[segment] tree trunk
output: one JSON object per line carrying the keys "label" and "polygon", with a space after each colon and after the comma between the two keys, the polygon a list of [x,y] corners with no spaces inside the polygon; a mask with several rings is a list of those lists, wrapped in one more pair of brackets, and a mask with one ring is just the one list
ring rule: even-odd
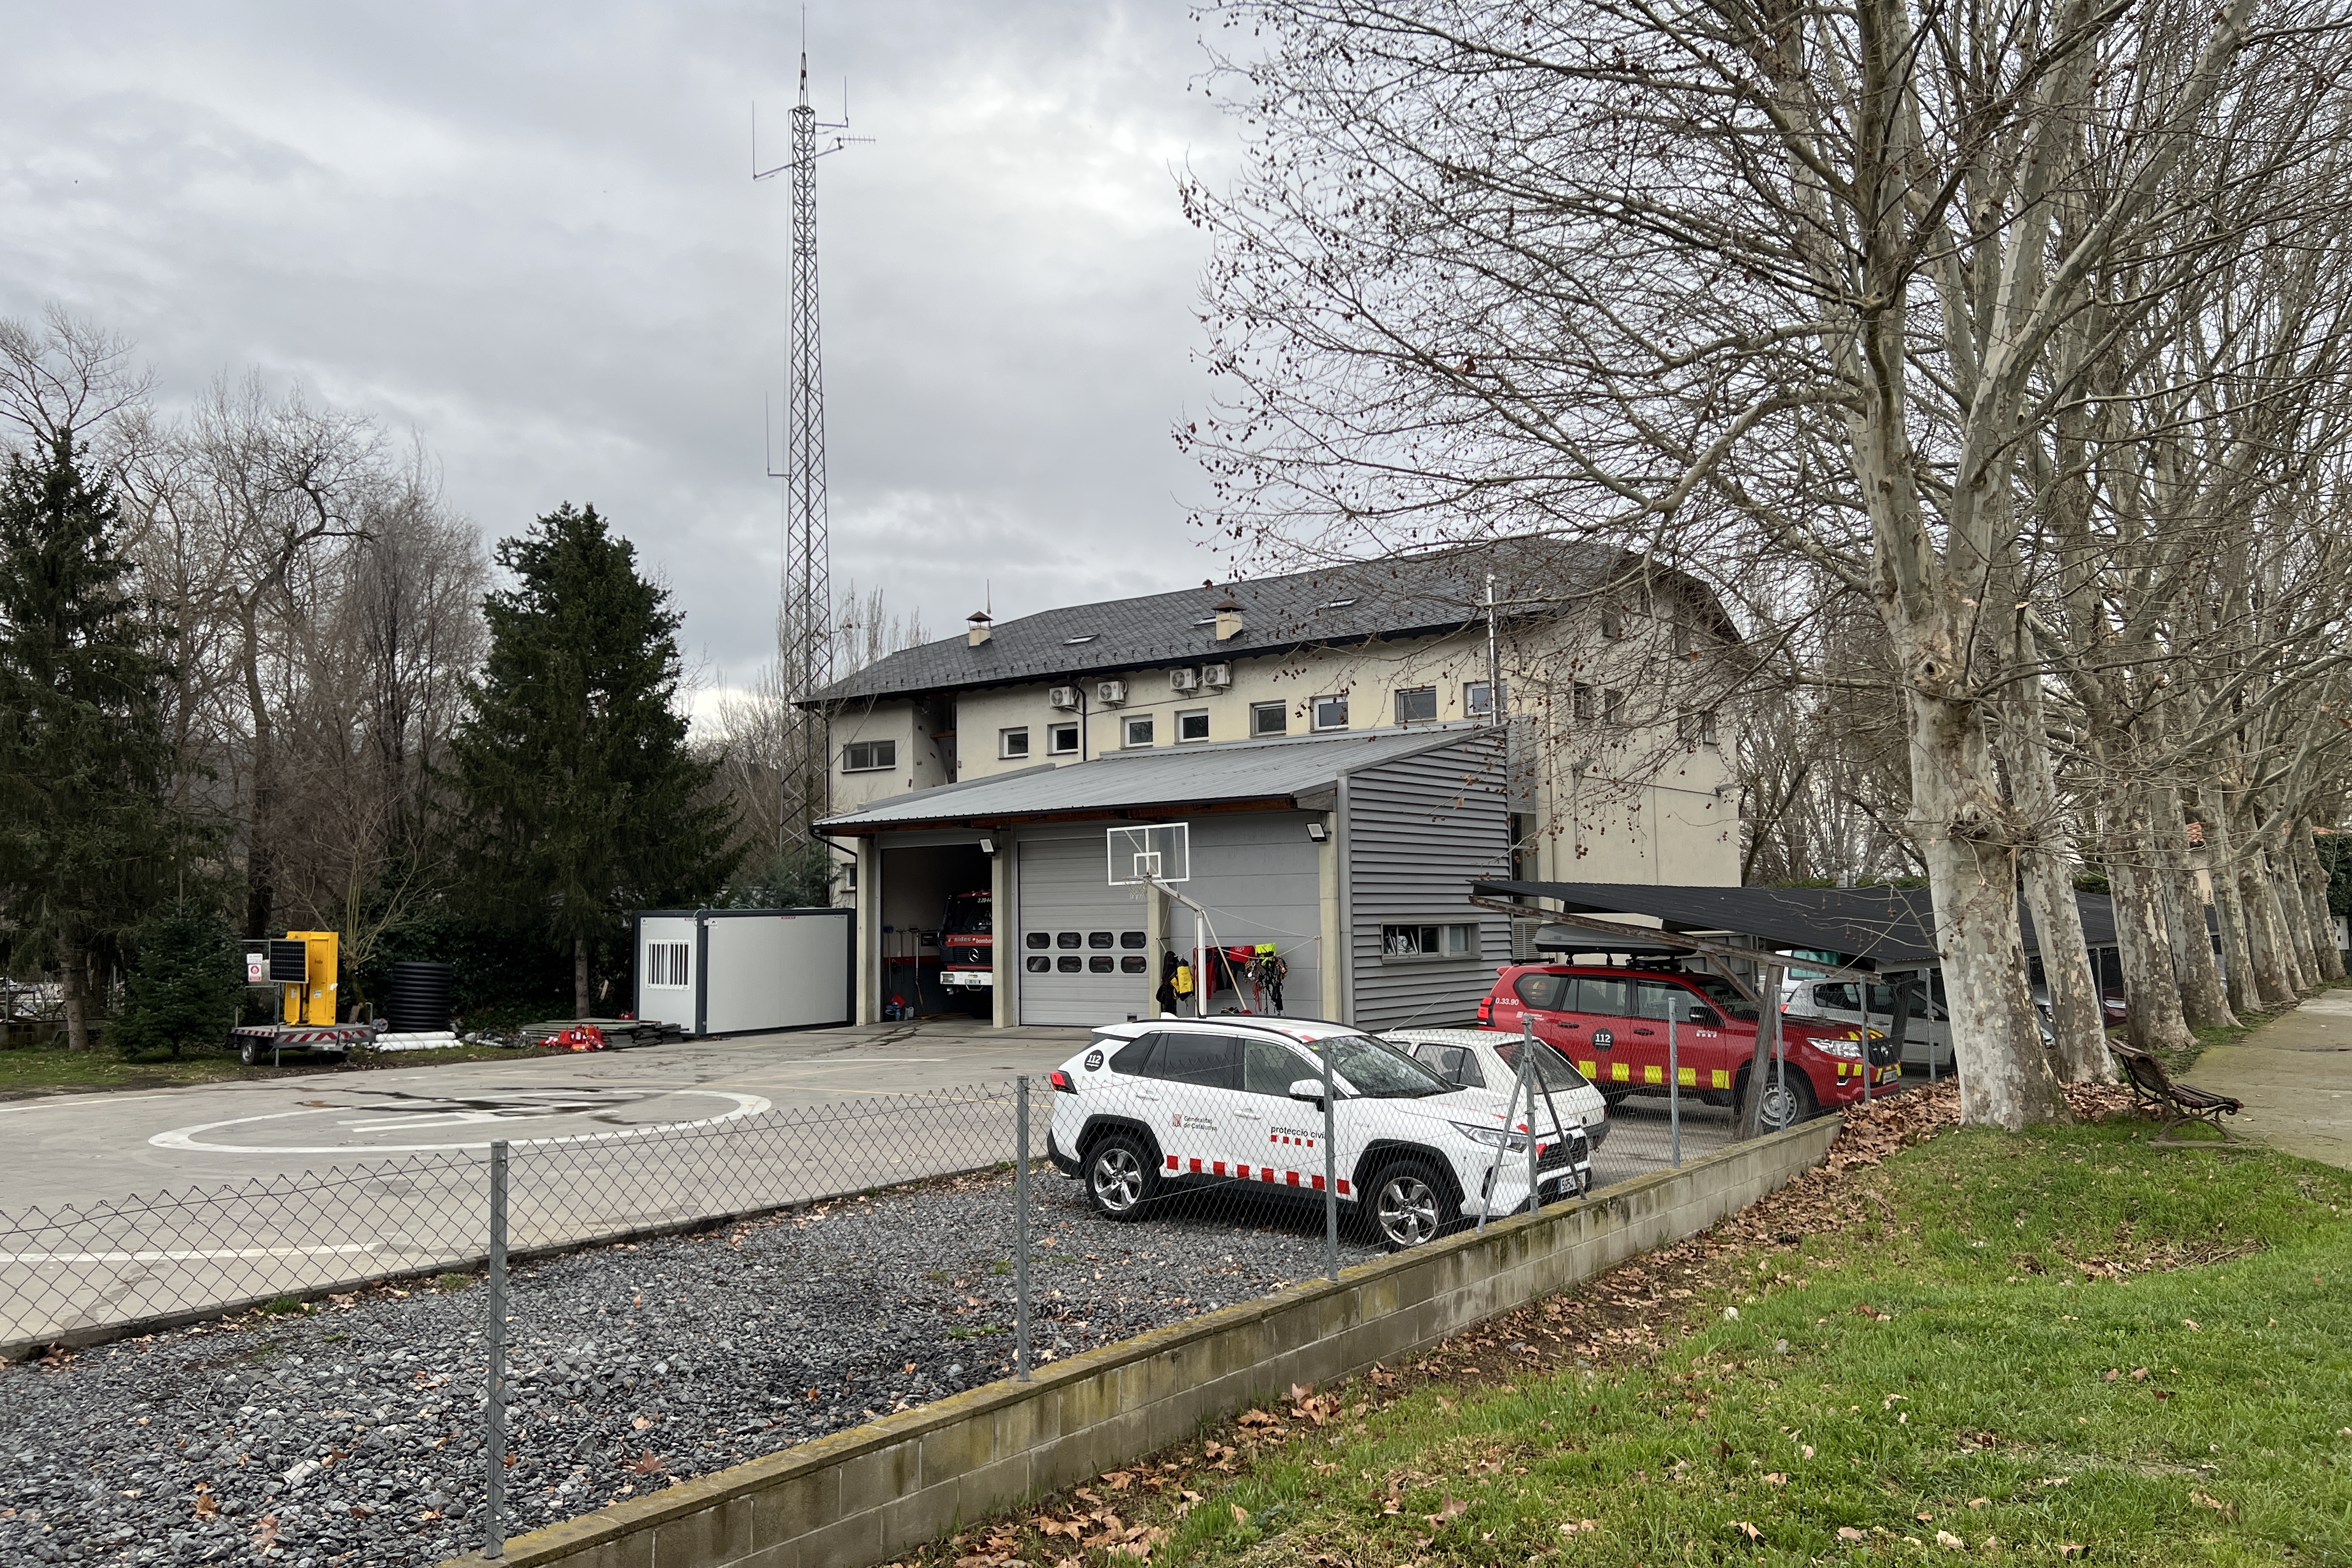
{"label": "tree trunk", "polygon": [[2259,869],[2259,848],[2250,848],[2237,869],[2242,902],[2247,912],[2254,978],[2262,1007],[2273,1010],[2291,1005],[2296,1000],[2283,952],[2284,935],[2276,928],[2273,908],[2263,895],[2263,878]]}
{"label": "tree trunk", "polygon": [[574,940],[573,960],[575,1004],[573,1016],[583,1019],[591,1016],[590,977],[590,951],[588,938],[577,936]]}
{"label": "tree trunk", "polygon": [[2178,786],[2167,784],[2156,791],[2156,844],[2161,873],[2173,894],[2170,903],[2179,921],[2174,932],[2176,952],[2182,962],[2178,973],[2185,1020],[2193,1026],[2231,1026],[2237,1024],[2214,953],[2206,919],[2206,904],[2190,863],[2186,840],[2186,816]]}
{"label": "tree trunk", "polygon": [[2312,823],[2308,817],[2296,817],[2290,826],[2290,858],[2299,875],[2303,908],[2306,911],[2319,981],[2331,984],[2347,978],[2341,953],[2336,945],[2326,898],[2330,879],[2315,851]]}
{"label": "tree trunk", "polygon": [[2000,799],[1979,704],[1915,687],[1909,692],[1914,819],[1928,871],[1958,1074],[1964,1083],[1963,1121],[2017,1130],[2030,1122],[2071,1121],[2071,1112],[2040,1038],[2019,927],[2012,861],[2013,818]]}
{"label": "tree trunk", "polygon": [[2287,938],[2287,953],[2291,962],[2290,979],[2299,995],[2316,987],[2318,973],[2307,922],[2302,916],[2302,902],[2293,869],[2288,862],[2287,837],[2291,828],[2283,821],[2276,832],[2276,843],[2266,847],[2264,857],[2266,885],[2278,910],[2278,918]]}
{"label": "tree trunk", "polygon": [[[2021,679],[2011,721],[1999,731],[2014,804],[2026,833],[2021,857],[2025,900],[2033,922],[2051,1005],[2052,1026],[2066,1082],[2113,1082],[2114,1069],[2068,863],[2063,850],[2063,817],[2053,775],[2039,679]],[[2013,663],[2030,662],[2033,650],[2029,646],[2011,648]]]}
{"label": "tree trunk", "polygon": [[2266,921],[2276,934],[2279,964],[2292,1002],[2310,987],[2308,943],[2300,930],[2300,922],[2288,920],[2282,884],[2272,848],[2266,845],[2253,856],[2256,890],[2263,904]]}
{"label": "tree trunk", "polygon": [[79,1053],[89,1049],[87,1010],[87,959],[81,945],[71,937],[59,937],[58,946],[68,1050]]}
{"label": "tree trunk", "polygon": [[2126,787],[2111,811],[2106,858],[2119,953],[2123,968],[2127,1006],[2127,1038],[2141,1050],[2180,1049],[2194,1044],[2195,1037],[2183,1016],[2157,885],[2147,868],[2150,860],[2145,796],[2137,787]]}
{"label": "tree trunk", "polygon": [[2223,951],[2224,978],[2233,1012],[2258,1010],[2262,1005],[2247,926],[2248,918],[2240,890],[2228,808],[2219,789],[2208,791],[2204,812],[2206,860]]}

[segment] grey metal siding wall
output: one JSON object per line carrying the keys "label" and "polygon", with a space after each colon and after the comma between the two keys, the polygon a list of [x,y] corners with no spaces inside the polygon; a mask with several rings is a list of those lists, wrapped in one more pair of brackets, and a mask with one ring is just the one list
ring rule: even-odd
{"label": "grey metal siding wall", "polygon": [[[1192,879],[1181,890],[1210,910],[1214,934],[1230,945],[1273,942],[1289,967],[1284,984],[1284,1013],[1294,1017],[1313,1017],[1321,1012],[1322,930],[1319,849],[1307,837],[1307,825],[1320,814],[1283,812],[1199,816],[1190,823]],[[1180,950],[1190,951],[1195,918],[1181,905],[1171,905],[1171,936]],[[1158,962],[1155,958],[1152,985],[1157,986]],[[1244,993],[1243,1005],[1255,1000]]]}
{"label": "grey metal siding wall", "polygon": [[[1352,1023],[1364,1028],[1451,1024],[1467,1020],[1509,954],[1509,919],[1477,910],[1467,902],[1472,880],[1508,873],[1508,784],[1501,738],[1484,731],[1456,744],[1351,773],[1347,793],[1349,907],[1344,911],[1354,981]],[[1383,923],[1465,923],[1479,926],[1475,954],[1465,959],[1384,958],[1380,939]]]}

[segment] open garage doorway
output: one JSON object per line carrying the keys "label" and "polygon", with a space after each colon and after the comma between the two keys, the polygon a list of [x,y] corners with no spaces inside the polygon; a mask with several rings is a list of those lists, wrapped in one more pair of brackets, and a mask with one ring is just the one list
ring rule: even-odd
{"label": "open garage doorway", "polygon": [[957,1015],[988,1018],[993,1014],[993,990],[989,984],[948,984],[950,973],[987,973],[992,964],[993,919],[989,905],[992,867],[976,842],[887,848],[882,854],[880,1003],[904,1018]]}

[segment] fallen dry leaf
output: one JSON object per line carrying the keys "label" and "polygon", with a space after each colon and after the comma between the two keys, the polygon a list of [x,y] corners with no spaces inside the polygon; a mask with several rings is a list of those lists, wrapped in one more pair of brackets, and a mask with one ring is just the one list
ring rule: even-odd
{"label": "fallen dry leaf", "polygon": [[1936,1539],[1938,1545],[1949,1550],[1965,1552],[1966,1548],[1965,1542],[1961,1538],[1948,1531],[1939,1530],[1937,1533]]}
{"label": "fallen dry leaf", "polygon": [[1733,1527],[1743,1533],[1752,1542],[1761,1540],[1762,1531],[1751,1522],[1742,1520],[1736,1520],[1731,1522]]}
{"label": "fallen dry leaf", "polygon": [[1426,1522],[1433,1527],[1440,1526],[1466,1511],[1469,1506],[1467,1502],[1455,1500],[1447,1495],[1437,1513],[1423,1516]]}
{"label": "fallen dry leaf", "polygon": [[1867,1540],[1865,1533],[1860,1530],[1851,1526],[1840,1526],[1836,1532],[1837,1536],[1842,1540],[1853,1542],[1859,1542]]}
{"label": "fallen dry leaf", "polygon": [[659,1471],[662,1467],[662,1460],[649,1449],[642,1450],[638,1458],[625,1463],[621,1468],[626,1471],[639,1475],[651,1475]]}
{"label": "fallen dry leaf", "polygon": [[1238,1525],[1245,1525],[1249,1523],[1251,1516],[1248,1510],[1237,1504],[1231,1504],[1230,1508],[1234,1522]]}

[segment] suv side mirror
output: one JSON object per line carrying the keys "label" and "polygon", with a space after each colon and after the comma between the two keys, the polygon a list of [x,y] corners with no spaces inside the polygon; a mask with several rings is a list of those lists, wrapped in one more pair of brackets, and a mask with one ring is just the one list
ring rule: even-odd
{"label": "suv side mirror", "polygon": [[1722,1025],[1719,1016],[1711,1008],[1703,1005],[1694,1004],[1690,1009],[1687,1022],[1706,1027],[1718,1027]]}
{"label": "suv side mirror", "polygon": [[1323,1085],[1321,1079],[1300,1079],[1291,1083],[1288,1091],[1289,1099],[1320,1104],[1323,1098]]}

